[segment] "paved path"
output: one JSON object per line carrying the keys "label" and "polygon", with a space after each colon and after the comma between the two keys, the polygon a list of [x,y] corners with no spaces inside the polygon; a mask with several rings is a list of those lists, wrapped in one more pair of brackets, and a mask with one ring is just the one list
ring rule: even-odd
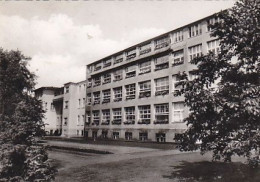
{"label": "paved path", "polygon": [[62,141],[47,141],[47,144],[51,146],[69,147],[73,148],[86,149],[90,149],[95,150],[112,152],[114,154],[125,154],[136,153],[145,152],[158,151],[161,149],[156,149],[137,147],[130,147],[122,146],[104,145],[99,145],[83,143],[77,143]]}

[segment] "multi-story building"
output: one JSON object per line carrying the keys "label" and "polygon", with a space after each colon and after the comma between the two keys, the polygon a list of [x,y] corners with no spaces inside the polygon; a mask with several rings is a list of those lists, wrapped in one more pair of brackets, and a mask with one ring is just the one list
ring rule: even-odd
{"label": "multi-story building", "polygon": [[219,43],[217,39],[210,36],[211,30],[208,25],[218,20],[210,16],[143,42],[111,55],[87,65],[87,75],[86,80],[87,84],[86,101],[86,121],[85,130],[88,137],[97,137],[118,139],[166,142],[174,142],[174,138],[175,134],[183,132],[187,127],[183,120],[188,114],[189,110],[184,104],[184,97],[173,95],[176,90],[180,89],[176,84],[181,81],[177,74],[183,71],[189,74],[190,79],[194,78],[192,72],[196,67],[189,62],[194,58],[210,51],[217,52],[219,47]]}
{"label": "multi-story building", "polygon": [[67,137],[80,137],[84,136],[85,109],[86,91],[86,85],[85,80],[81,82],[75,83],[70,82],[63,85],[65,86],[60,88],[52,87],[42,87],[35,90],[35,95],[38,99],[42,101],[43,107],[45,111],[45,116],[44,121],[46,134],[53,135],[59,135]]}

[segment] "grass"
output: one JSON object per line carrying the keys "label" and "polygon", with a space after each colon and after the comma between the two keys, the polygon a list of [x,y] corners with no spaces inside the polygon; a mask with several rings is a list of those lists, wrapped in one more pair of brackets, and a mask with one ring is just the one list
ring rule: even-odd
{"label": "grass", "polygon": [[[158,181],[166,182],[170,181],[201,182],[210,182],[214,181],[219,182],[256,182],[260,181],[260,168],[254,169],[249,168],[248,165],[244,164],[241,162],[226,163],[218,162],[211,162],[211,157],[209,154],[202,156],[198,153],[184,154],[156,156],[121,160],[117,161],[117,155],[107,155],[83,156],[61,153],[57,153],[56,164],[60,170],[56,181],[60,181],[64,182],[69,181],[86,181],[90,182],[94,181],[107,182],[111,181],[116,182],[132,181],[137,182],[141,181],[143,182]],[[105,157],[112,160],[104,162]],[[61,160],[66,158],[66,161]],[[87,163],[92,160],[92,163]],[[93,160],[97,162],[93,163]]]}

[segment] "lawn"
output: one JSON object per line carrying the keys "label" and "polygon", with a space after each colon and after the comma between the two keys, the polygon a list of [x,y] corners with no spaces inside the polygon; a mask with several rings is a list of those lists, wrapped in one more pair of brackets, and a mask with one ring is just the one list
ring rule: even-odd
{"label": "lawn", "polygon": [[[176,181],[180,181],[191,182],[195,181],[208,182],[214,181],[221,182],[256,182],[260,181],[260,168],[252,170],[245,164],[238,162],[242,159],[235,158],[235,162],[231,163],[211,162],[211,157],[209,154],[202,156],[198,153],[185,154],[165,155],[157,156],[154,151],[155,156],[141,157],[136,153],[134,158],[128,159],[114,154],[102,155],[94,154],[82,155],[59,152],[51,151],[49,157],[55,159],[55,165],[57,165],[59,170],[56,181],[74,181],[103,182],[101,181],[110,182],[122,182],[127,181],[144,182],[163,181],[161,182]],[[164,151],[156,151],[160,152]]]}

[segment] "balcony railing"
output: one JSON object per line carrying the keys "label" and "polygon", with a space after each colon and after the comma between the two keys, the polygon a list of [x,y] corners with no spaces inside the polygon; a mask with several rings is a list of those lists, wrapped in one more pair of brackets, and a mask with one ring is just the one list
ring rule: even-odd
{"label": "balcony railing", "polygon": [[120,58],[116,60],[115,59],[114,64],[115,64],[119,63],[123,61],[123,58]]}
{"label": "balcony railing", "polygon": [[141,51],[139,52],[141,56],[142,55],[146,54],[150,52],[151,52],[151,47],[149,48],[147,48],[143,50],[139,50]]}
{"label": "balcony railing", "polygon": [[154,124],[169,124],[169,120],[156,120],[155,119]]}
{"label": "balcony railing", "polygon": [[155,67],[155,71],[156,71],[169,68],[169,63],[167,62],[159,65],[157,65]]}
{"label": "balcony railing", "polygon": [[150,124],[151,123],[150,119],[140,119],[138,122],[138,124]]}
{"label": "balcony railing", "polygon": [[96,81],[98,82],[95,82],[93,86],[96,87],[96,86],[100,86],[101,85],[101,81]]}
{"label": "balcony railing", "polygon": [[103,68],[105,68],[111,66],[112,63],[110,62],[105,63],[103,64]]}
{"label": "balcony railing", "polygon": [[176,66],[184,63],[184,57],[180,57],[182,58],[175,58],[173,62],[172,66]]}
{"label": "balcony railing", "polygon": [[122,98],[116,98],[112,101],[117,102],[123,101],[122,100]]}
{"label": "balcony railing", "polygon": [[102,120],[101,125],[109,125],[110,121],[108,120]]}
{"label": "balcony railing", "polygon": [[140,69],[139,75],[144,74],[151,72],[151,68],[150,67],[145,69]]}
{"label": "balcony railing", "polygon": [[126,73],[125,79],[126,78],[130,78],[136,76],[136,72],[134,71],[130,72]]}
{"label": "balcony railing", "polygon": [[105,103],[109,103],[110,102],[110,98],[105,98],[107,99],[103,99],[102,104]]}
{"label": "balcony railing", "polygon": [[95,120],[97,121],[94,120],[92,123],[92,125],[99,125],[99,121]]}
{"label": "balcony railing", "polygon": [[126,120],[128,121],[124,121],[125,126],[126,125],[135,124],[135,120]]}
{"label": "balcony railing", "polygon": [[115,125],[121,125],[122,121],[121,119],[116,119],[112,121],[112,124]]}
{"label": "balcony railing", "polygon": [[95,100],[93,103],[93,105],[100,104],[100,100]]}
{"label": "balcony railing", "polygon": [[97,71],[101,69],[103,67],[101,66],[96,66],[94,69],[94,71]]}
{"label": "balcony railing", "polygon": [[160,90],[162,91],[157,91],[155,92],[155,96],[162,95],[168,95],[169,94],[169,90]]}
{"label": "balcony railing", "polygon": [[135,99],[135,95],[128,95],[127,97],[126,95],[126,100],[128,100]]}
{"label": "balcony railing", "polygon": [[160,49],[166,47],[170,45],[170,40],[163,42],[159,44],[155,45],[155,50]]}
{"label": "balcony railing", "polygon": [[151,91],[143,91],[145,92],[140,92],[139,94],[139,98],[150,97],[151,95]]}
{"label": "balcony railing", "polygon": [[136,57],[136,53],[132,53],[132,54],[126,56],[126,60],[128,60],[132,59]]}
{"label": "balcony railing", "polygon": [[102,84],[106,84],[111,82],[111,77],[110,79],[104,80]]}

